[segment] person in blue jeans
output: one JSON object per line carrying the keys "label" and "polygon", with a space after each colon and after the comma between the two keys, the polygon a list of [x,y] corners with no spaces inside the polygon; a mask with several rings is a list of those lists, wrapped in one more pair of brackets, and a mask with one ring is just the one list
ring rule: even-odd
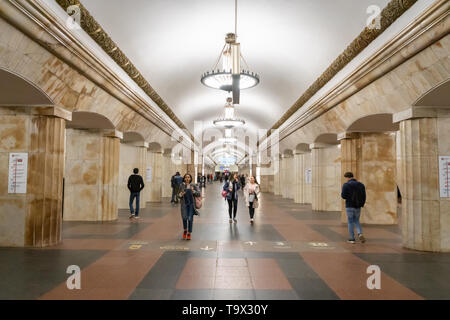
{"label": "person in blue jeans", "polygon": [[183,235],[183,239],[191,240],[191,235],[193,230],[193,226],[195,209],[195,197],[201,196],[198,186],[193,183],[191,174],[186,173],[183,178],[183,183],[181,184],[178,196],[181,200],[181,214],[183,225],[184,231]]}
{"label": "person in blue jeans", "polygon": [[[131,219],[134,218],[139,219],[140,192],[141,192],[145,185],[142,176],[139,175],[139,169],[134,167],[133,172],[134,174],[129,177],[127,186],[130,191],[130,201],[129,199],[130,214],[129,218]],[[136,199],[136,210],[134,210],[133,205],[134,199]]]}
{"label": "person in blue jeans", "polygon": [[357,181],[354,177],[352,172],[347,172],[343,175],[347,180],[347,182],[343,184],[341,196],[345,200],[346,206],[346,212],[348,220],[348,227],[350,239],[346,242],[354,244],[355,243],[354,226],[355,225],[360,240],[363,244],[366,241],[362,233],[362,229],[359,219],[360,221],[361,208],[364,206],[366,199],[365,185]]}

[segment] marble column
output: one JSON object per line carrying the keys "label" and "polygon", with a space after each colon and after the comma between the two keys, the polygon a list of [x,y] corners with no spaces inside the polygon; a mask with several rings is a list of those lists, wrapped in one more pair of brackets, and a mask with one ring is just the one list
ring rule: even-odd
{"label": "marble column", "polygon": [[149,165],[152,169],[152,175],[151,180],[148,184],[147,193],[149,202],[161,202],[162,180],[162,168],[163,156],[162,152],[151,152],[149,151],[147,156]]}
{"label": "marble column", "polygon": [[341,200],[340,193],[341,189],[340,178],[341,173],[340,162],[340,150],[338,145],[331,145],[319,143],[315,143],[310,145],[312,156],[312,209],[316,211],[341,211]]}
{"label": "marble column", "polygon": [[122,137],[122,133],[118,131],[112,130],[107,131],[94,129],[90,130],[67,129],[66,138],[66,167],[64,176],[65,180],[64,205],[64,213],[63,217],[65,221],[112,221],[117,219],[118,213],[119,164],[120,144]]}
{"label": "marble column", "polygon": [[311,203],[312,183],[306,179],[306,170],[311,168],[311,152],[297,152],[294,156],[294,167],[295,181],[294,190],[295,192],[294,197],[294,201],[297,203],[306,204]]}
{"label": "marble column", "polygon": [[[361,211],[361,222],[368,224],[395,224],[398,222],[397,215],[397,185],[395,180],[396,174],[396,152],[395,133],[343,133],[337,136],[341,143],[341,185],[347,181],[343,176],[345,172],[352,171],[356,179],[364,183],[366,190],[366,203],[364,207]],[[345,203],[342,199],[342,208],[341,221],[346,223]]]}
{"label": "marble column", "polygon": [[[66,121],[71,121],[71,113],[61,108],[55,107],[23,107],[11,108],[1,107],[0,112],[0,220],[0,246],[26,247],[43,247],[55,245],[61,242],[63,186],[64,160],[64,141]],[[9,193],[9,163],[10,153],[24,153],[28,154],[27,169],[26,193]]]}
{"label": "marble column", "polygon": [[294,178],[295,178],[293,174],[293,156],[284,156],[282,160],[280,161],[281,165],[281,194],[283,198],[288,198],[293,199],[294,195]]}
{"label": "marble column", "polygon": [[450,108],[413,107],[394,115],[394,122],[400,122],[399,143],[399,171],[400,187],[402,195],[402,237],[404,247],[417,250],[437,252],[450,252],[450,198],[440,192],[440,182],[444,180],[445,176],[439,177],[439,160],[444,156],[450,156]]}

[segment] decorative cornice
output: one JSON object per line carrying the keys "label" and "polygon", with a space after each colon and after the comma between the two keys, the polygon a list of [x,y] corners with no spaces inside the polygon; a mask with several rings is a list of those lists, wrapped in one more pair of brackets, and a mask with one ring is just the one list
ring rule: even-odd
{"label": "decorative cornice", "polygon": [[[286,121],[323,87],[341,70],[350,62],[393,23],[405,12],[417,2],[417,0],[392,0],[382,11],[380,14],[381,18],[380,20],[381,28],[375,28],[371,29],[367,27],[363,30],[357,38],[352,41],[352,42],[325,71],[303,94],[289,109],[271,129],[272,130],[278,129]],[[267,134],[270,135],[271,131]]]}
{"label": "decorative cornice", "polygon": [[94,19],[85,7],[81,4],[79,0],[54,0],[66,11],[70,6],[74,5],[80,7],[80,27],[106,52],[138,85],[160,108],[164,112],[182,129],[187,129],[185,125],[178,118],[171,109],[151,86],[133,64],[102,28],[98,22]]}

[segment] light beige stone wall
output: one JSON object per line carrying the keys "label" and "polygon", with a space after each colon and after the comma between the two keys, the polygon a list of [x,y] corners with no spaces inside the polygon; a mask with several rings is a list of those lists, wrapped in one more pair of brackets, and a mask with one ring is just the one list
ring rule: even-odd
{"label": "light beige stone wall", "polygon": [[[280,160],[274,159],[273,158],[272,162],[274,166],[275,171],[274,172],[274,176],[273,191],[274,195],[281,195],[281,187],[280,183],[282,174],[282,165]],[[278,164],[274,163],[277,162]]]}
{"label": "light beige stone wall", "polygon": [[280,162],[281,173],[280,176],[280,182],[281,194],[283,198],[294,199],[295,192],[294,188],[295,186],[294,163],[294,157],[284,157]]}
{"label": "light beige stone wall", "polygon": [[435,117],[406,119],[400,122],[399,143],[400,154],[399,158],[400,184],[402,195],[402,240],[405,247],[418,250],[446,252],[450,251],[450,198],[440,198],[438,156],[450,155],[450,111],[439,110]]}
{"label": "light beige stone wall", "polygon": [[[29,114],[29,110],[0,108],[0,246],[23,247],[21,246],[42,247],[58,244],[61,240],[62,210],[62,187],[64,167],[64,146],[65,120],[59,117],[35,115]],[[8,194],[9,153],[28,153],[27,194]]]}
{"label": "light beige stone wall", "polygon": [[115,137],[106,137],[104,132],[100,131],[87,130],[67,129],[66,136],[66,159],[64,205],[64,221],[111,221],[117,219],[118,197],[118,179],[120,139]]}
{"label": "light beige stone wall", "polygon": [[312,209],[319,211],[341,211],[341,151],[339,146],[330,146],[328,147],[312,147]]}
{"label": "light beige stone wall", "polygon": [[[341,184],[345,183],[346,179],[343,176],[345,172],[350,171],[356,176],[354,177],[365,185],[367,197],[365,206],[361,211],[361,222],[369,224],[397,224],[398,220],[397,215],[397,195],[396,172],[396,133],[354,133],[352,138],[345,139],[341,140],[341,162],[342,166],[341,175]],[[342,210],[341,221],[346,223],[345,203],[342,199]]]}
{"label": "light beige stone wall", "polygon": [[274,175],[261,175],[260,179],[262,180],[258,182],[260,183],[260,191],[263,192],[269,192],[273,193]]}
{"label": "light beige stone wall", "polygon": [[161,195],[162,191],[161,187],[162,181],[162,162],[163,158],[161,152],[156,153],[152,152],[148,152],[148,165],[152,167],[152,181],[148,183],[148,187],[146,191],[148,196],[148,202],[161,202]]}
{"label": "light beige stone wall", "polygon": [[311,152],[306,153],[299,153],[294,155],[294,168],[295,180],[294,189],[295,193],[294,196],[294,200],[296,203],[300,203],[304,204],[311,203],[312,189],[312,183],[306,183],[306,177],[305,172],[307,168],[311,168]]}
{"label": "light beige stone wall", "polygon": [[[139,168],[139,174],[144,178],[144,185],[146,182],[147,152],[147,148],[143,147],[137,147],[131,144],[121,143],[120,148],[119,180],[118,195],[118,209],[129,209],[129,202],[130,192],[127,187],[128,180],[129,176],[133,174],[133,168]],[[146,206],[146,202],[148,198],[147,193],[148,193],[147,184],[140,195],[140,208],[144,209]]]}

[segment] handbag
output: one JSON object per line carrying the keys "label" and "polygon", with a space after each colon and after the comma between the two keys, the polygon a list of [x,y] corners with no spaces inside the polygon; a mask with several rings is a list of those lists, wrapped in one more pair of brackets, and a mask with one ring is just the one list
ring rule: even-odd
{"label": "handbag", "polygon": [[222,197],[226,198],[228,193],[227,191],[223,190],[222,193]]}
{"label": "handbag", "polygon": [[200,209],[202,206],[202,197],[200,196],[196,197],[195,198],[195,207],[196,209]]}
{"label": "handbag", "polygon": [[250,194],[248,200],[249,198],[249,202],[254,202],[255,198],[255,194]]}
{"label": "handbag", "polygon": [[253,208],[255,208],[255,209],[259,207],[259,203],[258,199],[255,199],[253,202]]}

